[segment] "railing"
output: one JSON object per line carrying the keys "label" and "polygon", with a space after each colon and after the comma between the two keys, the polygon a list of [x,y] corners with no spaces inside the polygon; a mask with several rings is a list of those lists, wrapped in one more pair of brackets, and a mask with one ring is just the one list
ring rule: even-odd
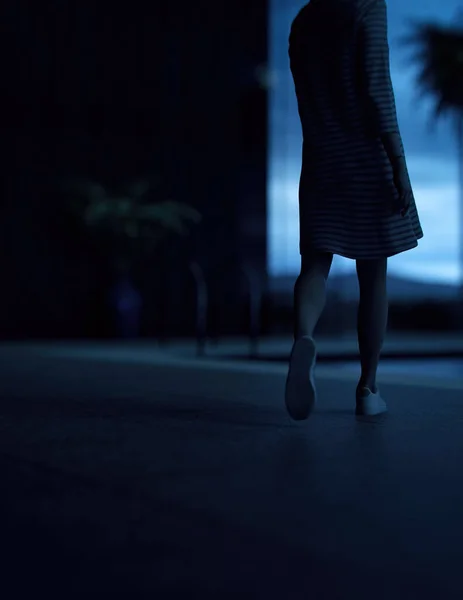
{"label": "railing", "polygon": [[[195,326],[196,352],[197,356],[204,356],[207,348],[208,334],[209,292],[206,277],[204,271],[196,261],[189,264],[189,273],[192,275],[195,286]],[[263,288],[258,274],[255,269],[248,266],[242,266],[240,270],[246,282],[247,290],[247,298],[249,302],[249,328],[248,332],[249,354],[250,357],[255,357],[258,353],[261,330],[261,313],[263,293]]]}
{"label": "railing", "polygon": [[191,262],[189,265],[189,270],[193,277],[195,283],[196,301],[195,329],[196,337],[196,350],[197,356],[202,356],[206,353],[207,337],[207,329],[209,298],[207,283],[203,270],[197,262]]}
{"label": "railing", "polygon": [[257,356],[259,347],[259,339],[261,331],[261,322],[262,292],[262,286],[257,272],[253,269],[249,267],[243,267],[242,270],[248,285],[249,315],[249,354],[251,358]]}

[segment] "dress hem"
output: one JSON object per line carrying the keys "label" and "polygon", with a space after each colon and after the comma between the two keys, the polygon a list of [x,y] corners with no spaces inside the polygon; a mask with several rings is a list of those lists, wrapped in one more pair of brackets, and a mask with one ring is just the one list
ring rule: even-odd
{"label": "dress hem", "polygon": [[339,248],[324,246],[315,246],[304,249],[300,246],[300,253],[301,255],[314,252],[324,252],[354,260],[365,260],[370,259],[372,260],[382,258],[388,258],[413,249],[418,247],[418,240],[423,238],[421,234],[414,243],[403,247],[398,250],[382,253],[374,253],[367,256],[363,255],[352,255],[339,249]]}

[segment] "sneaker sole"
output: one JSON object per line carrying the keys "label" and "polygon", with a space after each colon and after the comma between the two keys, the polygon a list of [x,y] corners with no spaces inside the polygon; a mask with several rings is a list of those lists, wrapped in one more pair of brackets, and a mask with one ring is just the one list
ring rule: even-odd
{"label": "sneaker sole", "polygon": [[316,391],[314,379],[314,369],[316,357],[316,350],[314,341],[309,338],[303,338],[296,341],[293,347],[289,363],[289,369],[286,383],[285,394],[285,405],[290,416],[295,420],[306,420],[311,413],[316,402]]}

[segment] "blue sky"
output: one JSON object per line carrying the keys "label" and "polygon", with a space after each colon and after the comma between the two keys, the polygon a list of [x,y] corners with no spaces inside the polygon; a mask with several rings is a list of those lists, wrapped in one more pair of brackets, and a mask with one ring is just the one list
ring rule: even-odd
{"label": "blue sky", "polygon": [[[430,127],[431,101],[418,98],[414,79],[415,69],[409,63],[410,50],[400,46],[399,39],[410,30],[409,20],[428,20],[436,22],[451,23],[461,5],[461,0],[387,0],[391,59],[391,72],[396,98],[399,122],[406,151],[410,174],[424,233],[424,237],[417,248],[390,259],[389,272],[422,280],[457,283],[460,277],[459,240],[459,224],[460,220],[458,178],[457,145],[451,125],[447,120]],[[298,212],[297,197],[300,169],[301,133],[287,55],[288,34],[292,19],[306,2],[299,0],[271,0],[272,12],[270,28],[272,84],[270,98],[269,199],[269,269],[271,274],[280,275],[296,272],[299,268],[298,235]],[[332,272],[347,271],[356,268],[353,261],[336,257]]]}

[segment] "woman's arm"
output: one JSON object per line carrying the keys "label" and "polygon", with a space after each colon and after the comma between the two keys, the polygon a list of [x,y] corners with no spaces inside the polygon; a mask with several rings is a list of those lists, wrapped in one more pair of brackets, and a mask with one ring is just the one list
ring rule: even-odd
{"label": "woman's arm", "polygon": [[404,151],[398,125],[395,98],[390,73],[390,59],[388,39],[387,10],[385,0],[373,0],[361,20],[359,32],[359,50],[362,87],[365,98],[370,127],[374,136],[381,138],[391,162],[404,156]]}

